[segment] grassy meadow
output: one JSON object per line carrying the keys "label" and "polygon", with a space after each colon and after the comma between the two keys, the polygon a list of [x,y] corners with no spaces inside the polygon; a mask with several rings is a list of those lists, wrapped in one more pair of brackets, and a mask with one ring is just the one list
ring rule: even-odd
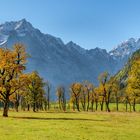
{"label": "grassy meadow", "polygon": [[[8,118],[0,117],[0,140],[140,140],[140,113],[121,112],[109,112],[111,113],[103,112],[65,112],[67,113],[59,112],[35,112],[37,113],[29,112],[19,112],[9,111],[9,116]],[[0,115],[2,115],[2,113],[0,110]]]}

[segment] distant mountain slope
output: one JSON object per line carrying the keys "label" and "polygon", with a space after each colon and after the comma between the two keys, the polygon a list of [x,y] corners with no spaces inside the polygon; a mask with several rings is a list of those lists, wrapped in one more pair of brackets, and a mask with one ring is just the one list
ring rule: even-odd
{"label": "distant mountain slope", "polygon": [[48,34],[41,33],[38,29],[34,28],[31,24],[24,19],[21,20],[14,22],[6,22],[0,25],[0,47],[5,46],[9,47],[13,46],[16,42],[23,43],[27,48],[27,52],[32,56],[27,60],[29,61],[27,65],[27,71],[37,70],[45,80],[49,80],[53,86],[62,85],[68,85],[75,81],[79,81],[88,80],[97,84],[97,79],[98,75],[102,72],[107,71],[112,74],[117,72],[120,68],[121,69],[133,52],[140,48],[140,40],[130,39],[108,53],[105,49],[95,48],[96,49],[87,50],[74,43],[71,41],[65,45],[61,39]]}
{"label": "distant mountain slope", "polygon": [[132,65],[136,62],[134,61],[139,59],[140,61],[140,49],[133,53],[132,57],[131,55],[131,59],[130,57],[127,63],[115,76],[118,81],[119,81],[125,86],[127,82],[129,72],[130,72]]}

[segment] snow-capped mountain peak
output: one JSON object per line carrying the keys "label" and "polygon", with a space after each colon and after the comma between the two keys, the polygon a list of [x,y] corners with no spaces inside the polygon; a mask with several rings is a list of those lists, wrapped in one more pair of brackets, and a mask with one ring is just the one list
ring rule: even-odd
{"label": "snow-capped mountain peak", "polygon": [[16,31],[20,33],[23,32],[21,33],[28,31],[33,31],[34,29],[30,23],[25,20],[27,19],[23,19],[18,21],[5,22],[5,23],[0,25],[0,33],[2,33],[6,35],[13,31]]}
{"label": "snow-capped mountain peak", "polygon": [[140,43],[138,43],[139,41],[133,38],[132,38],[128,39],[128,40],[123,42],[116,47],[108,53],[115,58],[116,57],[123,58],[129,56],[138,49],[140,48]]}
{"label": "snow-capped mountain peak", "polygon": [[29,30],[34,30],[34,29],[30,23],[25,20],[27,19],[23,19],[15,23],[15,25],[14,29],[16,30],[20,29],[21,30],[22,29],[27,30],[31,31]]}

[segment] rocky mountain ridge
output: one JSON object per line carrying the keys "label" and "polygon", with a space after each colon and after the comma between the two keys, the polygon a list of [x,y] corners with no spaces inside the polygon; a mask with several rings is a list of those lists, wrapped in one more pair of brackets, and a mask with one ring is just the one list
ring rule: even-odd
{"label": "rocky mountain ridge", "polygon": [[88,50],[81,47],[75,43],[71,41],[65,45],[61,39],[48,34],[41,33],[38,29],[34,28],[31,23],[25,20],[27,19],[23,19],[19,21],[6,22],[0,25],[0,45],[1,47],[5,46],[9,47],[13,46],[16,42],[22,43],[26,46],[28,54],[32,55],[28,60],[27,71],[37,70],[41,75],[44,79],[50,81],[51,84],[55,86],[62,85],[68,85],[75,81],[79,81],[88,80],[96,84],[97,84],[97,79],[98,75],[102,72],[107,71],[111,74],[115,73],[124,66],[128,59],[136,50],[140,48],[140,39],[136,40],[132,38],[124,42],[119,45],[114,49],[108,52],[104,49],[97,48]]}

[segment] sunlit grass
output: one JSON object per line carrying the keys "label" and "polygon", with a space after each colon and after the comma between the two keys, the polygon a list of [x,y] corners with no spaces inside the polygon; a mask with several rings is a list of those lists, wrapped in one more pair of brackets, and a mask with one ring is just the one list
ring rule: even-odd
{"label": "sunlit grass", "polygon": [[[58,112],[59,113],[52,112],[48,113],[44,112],[32,113],[34,112],[21,112],[15,113],[17,112],[10,111],[9,114],[9,118],[6,118],[0,117],[0,140],[23,140],[21,139],[28,140],[139,140],[140,138],[140,113],[136,113],[114,112],[110,113],[104,112],[79,112],[81,113],[75,112],[64,113]],[[1,112],[0,112],[1,115],[3,113]]]}

